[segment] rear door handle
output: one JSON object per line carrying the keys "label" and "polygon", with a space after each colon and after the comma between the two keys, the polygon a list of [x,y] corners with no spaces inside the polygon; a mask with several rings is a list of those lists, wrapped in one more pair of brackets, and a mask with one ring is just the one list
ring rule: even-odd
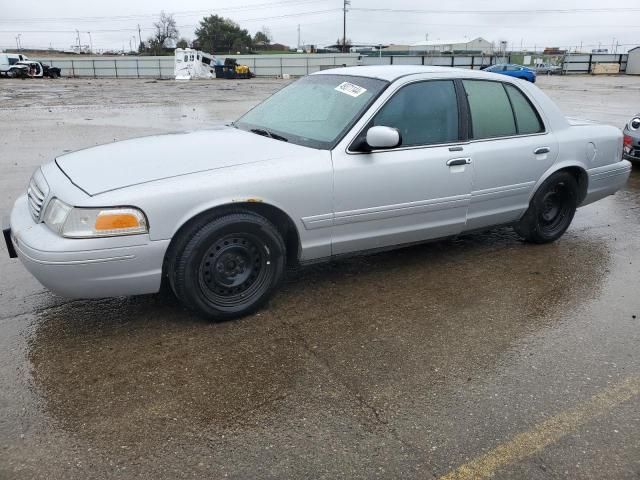
{"label": "rear door handle", "polygon": [[472,159],[468,157],[463,157],[465,158],[457,158],[451,159],[447,161],[447,166],[451,167],[454,166],[458,166],[467,165],[472,163]]}
{"label": "rear door handle", "polygon": [[548,147],[540,147],[536,149],[535,148],[534,153],[536,155],[545,154],[550,152],[552,150]]}

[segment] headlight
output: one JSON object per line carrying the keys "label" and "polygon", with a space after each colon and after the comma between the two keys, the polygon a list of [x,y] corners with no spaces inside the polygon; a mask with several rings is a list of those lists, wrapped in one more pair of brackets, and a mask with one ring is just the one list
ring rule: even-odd
{"label": "headlight", "polygon": [[133,208],[81,208],[71,207],[57,198],[50,201],[44,216],[44,223],[56,232],[65,237],[72,238],[85,238],[129,235],[147,233],[148,227],[145,215],[140,210]]}

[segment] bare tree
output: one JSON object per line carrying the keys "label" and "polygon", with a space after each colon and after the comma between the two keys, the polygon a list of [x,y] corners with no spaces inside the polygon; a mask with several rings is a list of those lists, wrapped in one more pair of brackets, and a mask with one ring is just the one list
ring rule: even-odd
{"label": "bare tree", "polygon": [[179,34],[175,20],[172,14],[167,14],[163,11],[161,11],[159,20],[154,23],[154,34],[148,41],[149,46],[151,53],[157,55],[161,54],[165,46],[165,42],[170,39],[175,40],[178,38]]}
{"label": "bare tree", "polygon": [[271,43],[273,40],[273,36],[269,27],[263,25],[261,29],[261,31],[265,36],[267,40],[267,43]]}

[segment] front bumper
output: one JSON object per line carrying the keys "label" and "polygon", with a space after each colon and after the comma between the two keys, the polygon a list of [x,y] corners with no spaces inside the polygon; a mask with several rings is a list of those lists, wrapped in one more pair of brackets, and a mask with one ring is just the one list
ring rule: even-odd
{"label": "front bumper", "polygon": [[68,298],[97,298],[155,293],[160,289],[163,259],[170,240],[151,241],[148,235],[143,235],[90,239],[66,239],[54,233],[44,224],[34,222],[28,209],[26,196],[22,196],[15,203],[10,219],[11,243],[24,266],[37,280],[54,293]]}
{"label": "front bumper", "polygon": [[625,150],[623,154],[623,158],[627,160],[640,161],[640,145],[636,145],[634,146],[630,146],[632,147],[627,150]]}
{"label": "front bumper", "polygon": [[632,132],[627,126],[623,132],[626,138],[631,138],[630,144],[625,144],[623,152],[623,159],[629,160],[640,161],[640,134],[637,130]]}

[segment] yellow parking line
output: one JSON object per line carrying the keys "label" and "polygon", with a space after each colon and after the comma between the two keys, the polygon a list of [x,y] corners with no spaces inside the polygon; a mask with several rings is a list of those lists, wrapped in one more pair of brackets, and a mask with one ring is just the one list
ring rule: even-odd
{"label": "yellow parking line", "polygon": [[487,453],[476,458],[441,477],[440,480],[465,480],[486,478],[492,476],[497,469],[530,456],[567,435],[580,426],[607,412],[616,406],[640,394],[640,377],[634,376],[605,389],[577,408],[563,412],[543,422],[529,431],[518,434],[507,442],[500,445]]}

